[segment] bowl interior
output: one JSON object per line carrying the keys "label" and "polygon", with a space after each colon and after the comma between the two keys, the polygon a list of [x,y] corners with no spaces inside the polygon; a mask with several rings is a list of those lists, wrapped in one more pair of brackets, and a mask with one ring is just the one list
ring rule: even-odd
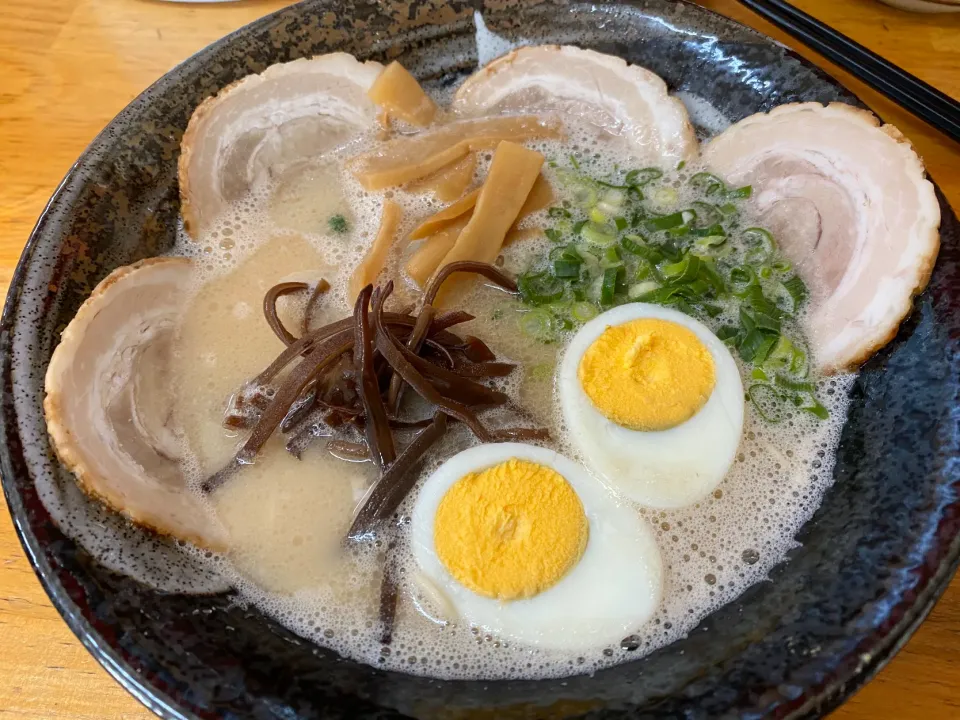
{"label": "bowl interior", "polygon": [[[164,717],[541,717],[594,716],[694,717],[801,716],[829,709],[869,677],[917,625],[954,571],[958,555],[956,482],[960,273],[957,264],[957,220],[943,200],[943,249],[931,284],[892,344],[867,364],[856,383],[831,490],[798,539],[803,544],[761,584],[705,619],[689,637],[640,660],[587,676],[532,682],[446,682],[381,671],[343,659],[300,639],[260,614],[235,604],[229,593],[190,596],[152,589],[93,560],[83,545],[104,543],[130,555],[144,537],[84,498],[50,452],[41,408],[43,376],[57,336],[96,283],[114,268],[171,248],[178,217],[176,166],[180,138],[192,110],[202,99],[239,77],[275,63],[338,49],[381,60],[398,58],[433,88],[456,84],[478,63],[474,12],[481,8],[486,28],[511,41],[572,43],[625,57],[662,75],[671,87],[706,99],[732,120],[791,101],[858,101],[834,81],[780,45],[730,21],[686,3],[652,0],[610,4],[492,0],[485,2],[332,2],[313,0],[263,19],[203,51],[166,76],[133,103],[97,138],[65,180],[37,225],[12,285],[2,323],[2,480],[19,533],[48,591],[69,624],[103,664],[148,705]],[[107,538],[68,539],[59,531],[40,497],[55,497],[64,512],[94,514]],[[141,574],[160,586],[177,587],[167,568],[143,566]]]}

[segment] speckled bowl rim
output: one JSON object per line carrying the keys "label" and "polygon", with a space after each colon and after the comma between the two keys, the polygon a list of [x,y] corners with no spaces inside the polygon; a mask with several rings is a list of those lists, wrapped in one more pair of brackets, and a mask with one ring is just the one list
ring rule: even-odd
{"label": "speckled bowl rim", "polygon": [[[834,665],[838,670],[827,681],[804,689],[801,703],[793,705],[786,716],[775,712],[778,717],[800,718],[826,716],[873,678],[907,642],[941,597],[960,565],[960,533],[947,540],[939,540],[925,559],[924,567],[935,565],[936,571],[918,579],[918,585],[927,580],[912,602],[901,602],[893,611],[903,611],[895,624],[875,629],[863,644],[869,644],[869,651],[861,646],[844,657],[838,657]],[[178,703],[154,685],[142,679],[101,636],[81,614],[43,553],[43,547],[29,526],[22,499],[8,478],[12,476],[11,448],[5,444],[0,447],[0,479],[16,533],[45,592],[70,629],[99,664],[124,688],[148,709],[160,717],[186,720],[198,717],[181,709]],[[237,40],[251,29],[290,11],[291,5],[261,17],[206,46],[160,77],[116,115],[90,142],[62,179],[36,222],[12,276],[0,322],[0,395],[7,399],[12,393],[10,334],[28,267],[41,240],[49,215],[71,200],[72,182],[84,160],[108,139],[110,129],[149,103],[153,94],[179,82],[177,75],[182,71],[203,64],[210,53]],[[686,0],[675,0],[739,26],[763,40],[783,47],[782,43],[738,21]],[[796,55],[797,59],[829,83],[843,87],[839,80],[803,57]],[[0,431],[6,436],[8,425],[16,418],[12,407],[4,403],[0,411]],[[940,513],[947,516],[951,508],[960,514],[960,499]]]}

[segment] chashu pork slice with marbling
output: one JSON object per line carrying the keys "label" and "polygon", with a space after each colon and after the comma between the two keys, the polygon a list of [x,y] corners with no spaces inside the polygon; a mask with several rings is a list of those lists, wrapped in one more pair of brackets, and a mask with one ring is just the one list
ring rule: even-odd
{"label": "chashu pork slice with marbling", "polygon": [[844,104],[803,103],[787,105],[743,119],[712,139],[702,150],[706,166],[735,185],[751,185],[760,223],[773,233],[781,250],[795,263],[811,290],[806,322],[815,362],[824,373],[854,369],[894,337],[902,320],[910,313],[913,298],[926,287],[939,250],[940,207],[916,151],[893,125],[883,125],[872,113]]}
{"label": "chashu pork slice with marbling", "polygon": [[264,177],[277,180],[285,171],[314,159],[346,143],[360,134],[376,130],[378,109],[367,93],[383,69],[382,65],[372,61],[362,62],[347,53],[332,53],[271,66],[261,73],[245,77],[204,101],[193,113],[182,140],[179,167],[180,196],[185,229],[195,239],[229,205],[239,200]]}
{"label": "chashu pork slice with marbling", "polygon": [[183,258],[152,258],[116,270],[102,280],[65,329],[46,372],[44,406],[48,431],[55,451],[86,492],[137,523],[161,533],[208,548],[220,550],[225,546],[223,531],[196,495],[189,490],[181,465],[184,443],[175,421],[169,373],[174,334],[194,280],[191,260]]}
{"label": "chashu pork slice with marbling", "polygon": [[596,128],[603,139],[622,139],[636,163],[673,168],[681,161],[692,159],[697,154],[698,144],[686,110],[681,101],[669,95],[665,82],[656,74],[642,67],[629,64],[621,58],[571,46],[546,45],[519,48],[493,61],[468,78],[457,91],[451,108],[462,115],[474,116],[504,113],[535,113],[579,118]]}

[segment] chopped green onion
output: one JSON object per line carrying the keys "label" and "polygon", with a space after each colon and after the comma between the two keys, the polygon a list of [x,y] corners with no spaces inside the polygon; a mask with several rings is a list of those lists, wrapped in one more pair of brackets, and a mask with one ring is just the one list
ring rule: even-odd
{"label": "chopped green onion", "polygon": [[625,193],[618,189],[613,188],[606,191],[601,198],[601,203],[604,204],[615,207],[621,207],[624,203],[626,199]]}
{"label": "chopped green onion", "polygon": [[829,413],[825,407],[815,398],[811,392],[805,399],[807,401],[800,405],[800,409],[813,415],[822,420],[829,418]]}
{"label": "chopped green onion", "polygon": [[759,312],[776,317],[780,317],[776,305],[765,296],[762,289],[759,285],[753,285],[742,296],[745,304],[751,308]]}
{"label": "chopped green onion", "polygon": [[586,209],[592,208],[597,204],[598,198],[598,194],[594,187],[581,181],[576,184],[572,189],[573,201],[577,206]]}
{"label": "chopped green onion", "polygon": [[571,164],[576,170],[580,170],[580,165],[578,161],[574,155],[570,153],[569,157]]}
{"label": "chopped green onion", "polygon": [[700,272],[701,262],[699,257],[691,253],[687,253],[680,262],[665,265],[660,268],[662,274],[668,281],[674,284],[685,284],[694,281],[698,276]]}
{"label": "chopped green onion", "polygon": [[691,234],[697,237],[715,236],[717,235],[726,237],[727,233],[723,226],[718,223],[716,223],[706,227],[698,227],[691,229]]}
{"label": "chopped green onion", "polygon": [[639,300],[644,298],[660,288],[660,284],[653,280],[648,280],[646,281],[637,283],[629,287],[628,292],[628,298],[631,300]]}
{"label": "chopped green onion", "polygon": [[335,214],[328,219],[328,226],[331,231],[338,234],[343,234],[347,232],[349,228],[346,218],[341,214]]}
{"label": "chopped green onion", "polygon": [[611,189],[616,190],[629,190],[631,187],[625,184],[620,184],[612,183],[607,181],[599,180],[593,180],[596,184],[602,187]]}
{"label": "chopped green onion", "polygon": [[597,205],[596,209],[602,212],[607,218],[612,217],[620,213],[623,209],[623,205],[614,205],[601,200]]}
{"label": "chopped green onion", "polygon": [[789,272],[792,268],[792,264],[788,261],[781,259],[774,262],[772,266],[773,270],[779,273],[784,273]]}
{"label": "chopped green onion", "polygon": [[743,231],[742,235],[745,241],[753,246],[748,252],[745,258],[746,262],[751,265],[758,265],[767,261],[773,254],[776,250],[776,245],[773,237],[771,233],[763,228],[756,227],[752,227]]}
{"label": "chopped green onion", "polygon": [[666,230],[684,225],[687,221],[684,212],[676,212],[671,214],[650,218],[646,221],[646,226],[651,230]]}
{"label": "chopped green onion", "polygon": [[587,220],[580,220],[573,225],[571,230],[574,235],[579,235],[584,227],[587,223]]}
{"label": "chopped green onion", "polygon": [[721,341],[728,344],[736,344],[737,339],[741,333],[737,327],[731,325],[727,325],[719,328],[716,334]]}
{"label": "chopped green onion", "polygon": [[700,172],[691,177],[690,182],[693,186],[704,191],[705,195],[711,195],[723,192],[726,188],[725,183],[717,176],[707,172]]}
{"label": "chopped green onion", "polygon": [[580,322],[586,322],[595,317],[596,317],[599,311],[593,303],[582,301],[573,304],[571,308],[571,314],[574,319]]}
{"label": "chopped green onion", "polygon": [[726,295],[727,289],[723,279],[717,271],[715,266],[712,260],[708,258],[701,258],[700,267],[700,276],[707,284],[711,286],[715,295],[719,297]]}
{"label": "chopped green onion", "polygon": [[686,163],[686,161],[681,161],[677,164],[676,169],[677,171],[681,170],[685,167]]}
{"label": "chopped green onion", "polygon": [[543,231],[547,238],[553,242],[560,242],[562,238],[560,233],[557,229],[549,228]]}
{"label": "chopped green onion", "polygon": [[682,259],[684,253],[671,239],[656,245],[656,247],[666,258],[672,262],[676,262]]}
{"label": "chopped green onion", "polygon": [[757,279],[755,271],[748,266],[736,266],[730,270],[729,278],[732,290],[735,295],[741,296],[750,291],[750,288],[756,285]]}
{"label": "chopped green onion", "polygon": [[570,219],[572,215],[569,210],[563,207],[554,206],[548,209],[548,216],[552,219]]}
{"label": "chopped green onion", "polygon": [[718,208],[723,215],[727,216],[731,216],[737,214],[737,208],[734,204],[730,203],[725,203]]}
{"label": "chopped green onion", "polygon": [[683,313],[690,316],[694,316],[695,312],[692,306],[687,301],[680,297],[676,297],[667,304],[671,304],[674,308]]}
{"label": "chopped green onion", "polygon": [[614,223],[616,228],[618,232],[621,232],[627,228],[628,224],[627,220],[624,217],[618,216],[613,218]]}
{"label": "chopped green onion", "polygon": [[795,352],[797,351],[793,343],[786,337],[781,335],[765,362],[766,367],[771,370],[785,370],[791,368]]}
{"label": "chopped green onion", "polygon": [[[711,289],[707,282],[699,277],[684,284],[679,288],[678,293],[692,300],[699,301],[709,293]],[[702,267],[697,269],[702,271]]]}
{"label": "chopped green onion", "polygon": [[518,321],[521,332],[525,335],[545,343],[553,342],[556,338],[556,333],[554,328],[553,317],[547,310],[541,308],[529,311],[521,315]]}
{"label": "chopped green onion", "polygon": [[768,266],[764,265],[759,268],[758,272],[758,276],[762,279],[769,279],[772,273],[772,269]]}
{"label": "chopped green onion", "polygon": [[606,214],[599,209],[599,207],[595,207],[590,210],[589,215],[591,221],[598,224],[603,224],[607,222],[609,218]]}
{"label": "chopped green onion", "polygon": [[795,275],[782,283],[783,288],[793,300],[796,309],[806,300],[808,293],[805,283],[798,275]]}
{"label": "chopped green onion", "polygon": [[593,222],[588,222],[581,228],[580,233],[583,238],[589,243],[603,247],[611,245],[616,242],[617,239],[615,226]]}
{"label": "chopped green onion", "polygon": [[722,221],[723,216],[719,209],[715,205],[701,201],[696,201],[691,204],[697,215],[697,223],[699,227],[716,226]]}
{"label": "chopped green onion", "polygon": [[603,279],[602,274],[600,274],[593,278],[589,286],[587,287],[586,296],[595,301],[600,302]]}
{"label": "chopped green onion", "polygon": [[642,236],[637,234],[631,234],[623,237],[620,242],[621,246],[627,251],[634,255],[641,257],[650,262],[654,263],[658,262],[662,259],[663,255],[650,246],[648,240]]}
{"label": "chopped green onion", "polygon": [[748,185],[730,191],[727,193],[727,197],[732,198],[750,198],[752,194],[752,186]]}
{"label": "chopped green onion", "polygon": [[657,206],[663,208],[674,205],[677,201],[679,196],[676,190],[671,187],[659,187],[652,193],[651,200]]}
{"label": "chopped green onion", "polygon": [[554,321],[552,327],[556,330],[569,330],[573,328],[574,324],[571,319],[570,314],[570,307],[568,303],[559,302],[548,305],[546,309],[551,313]]}
{"label": "chopped green onion", "polygon": [[778,335],[766,334],[764,341],[757,349],[752,360],[756,364],[762,364],[768,356],[777,341]]}
{"label": "chopped green onion", "polygon": [[803,351],[795,347],[794,346],[790,366],[790,371],[796,375],[806,376],[809,372],[808,359],[807,354]]}
{"label": "chopped green onion", "polygon": [[553,265],[554,274],[557,278],[566,279],[579,279],[581,263],[577,262],[576,263],[563,260],[556,260]]}
{"label": "chopped green onion", "polygon": [[618,247],[614,245],[606,248],[601,259],[601,267],[605,268],[619,266],[623,266],[624,264]]}
{"label": "chopped green onion", "polygon": [[753,362],[757,355],[766,345],[769,338],[761,330],[754,326],[746,332],[738,344],[738,351],[742,359],[746,362]]}
{"label": "chopped green onion", "polygon": [[590,274],[593,275],[600,271],[599,248],[585,244],[577,246],[578,254]]}
{"label": "chopped green onion", "polygon": [[518,288],[524,302],[534,305],[543,305],[559,299],[563,296],[564,288],[562,282],[548,272],[522,274],[518,279]]}
{"label": "chopped green onion", "polygon": [[754,368],[751,373],[751,378],[760,381],[765,382],[769,381],[769,377],[767,375],[762,369],[758,368]]}
{"label": "chopped green onion", "polygon": [[756,286],[757,293],[752,293],[753,298],[749,298],[740,306],[739,313],[741,321],[747,329],[756,328],[773,333],[779,333],[781,328],[779,312],[762,294],[760,287]]}
{"label": "chopped green onion", "polygon": [[549,259],[554,261],[558,260],[562,260],[574,263],[579,263],[583,262],[583,258],[574,245],[571,244],[552,248],[549,254]]}
{"label": "chopped green onion", "polygon": [[622,271],[622,267],[609,267],[604,270],[600,291],[600,302],[604,305],[609,305],[613,302],[618,283],[619,277]]}
{"label": "chopped green onion", "polygon": [[634,278],[637,281],[642,281],[650,279],[658,279],[658,274],[650,263],[642,259],[638,262]]}
{"label": "chopped green onion", "polygon": [[663,171],[657,168],[651,167],[629,171],[625,177],[625,184],[632,186],[642,186],[660,178],[663,176]]}
{"label": "chopped green onion", "polygon": [[778,373],[775,377],[775,381],[778,386],[788,390],[799,392],[813,392],[814,388],[813,384],[808,381],[797,381]]}
{"label": "chopped green onion", "polygon": [[748,388],[747,395],[757,412],[764,421],[774,424],[779,422],[782,418],[780,414],[780,410],[776,401],[782,399],[780,395],[768,384],[755,383]]}
{"label": "chopped green onion", "polygon": [[713,249],[723,245],[727,239],[725,235],[709,235],[711,236],[701,237],[694,241],[695,248],[700,250],[709,252]]}

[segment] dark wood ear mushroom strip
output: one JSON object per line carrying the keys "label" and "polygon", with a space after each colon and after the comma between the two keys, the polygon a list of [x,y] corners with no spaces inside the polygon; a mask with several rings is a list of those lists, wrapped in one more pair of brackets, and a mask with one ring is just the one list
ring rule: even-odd
{"label": "dark wood ear mushroom strip", "polygon": [[371,296],[375,292],[369,284],[360,293],[356,302],[354,313],[355,330],[354,335],[354,358],[355,376],[358,380],[359,395],[367,422],[364,428],[367,444],[371,458],[381,471],[387,470],[397,457],[393,435],[388,423],[378,379],[374,369],[374,349],[369,314],[369,303]]}
{"label": "dark wood ear mushroom strip", "polygon": [[276,285],[269,289],[263,300],[263,312],[268,324],[279,339],[287,345],[291,344],[296,340],[295,336],[286,329],[278,315],[277,302],[279,297],[309,289],[309,284],[301,282],[284,282]]}
{"label": "dark wood ear mushroom strip", "polygon": [[[234,397],[224,422],[235,428],[250,428],[250,434],[230,463],[203,483],[205,493],[216,490],[243,466],[252,462],[277,430],[288,436],[285,448],[298,458],[316,439],[345,431],[353,435],[329,440],[328,451],[338,457],[353,460],[369,459],[379,468],[379,476],[362,499],[345,540],[353,542],[379,538],[388,550],[381,592],[382,638],[387,645],[391,639],[397,599],[396,572],[388,549],[394,541],[390,521],[416,481],[415,467],[445,433],[450,422],[463,422],[482,442],[546,439],[547,431],[537,428],[488,429],[477,414],[480,409],[507,405],[509,397],[477,380],[507,376],[516,366],[501,362],[483,341],[473,336],[460,337],[448,329],[474,318],[464,310],[437,311],[432,304],[443,282],[454,273],[477,273],[511,294],[518,292],[515,281],[490,264],[462,261],[445,266],[428,284],[415,315],[413,307],[402,313],[386,312],[384,305],[394,289],[391,281],[381,288],[365,287],[357,298],[352,316],[311,330],[311,317],[318,298],[330,288],[322,279],[307,301],[299,339],[283,325],[277,313],[278,297],[309,290],[307,283],[280,283],[269,290],[264,299],[264,315],[271,328],[287,347]],[[408,421],[398,416],[406,386],[436,408],[431,420]],[[399,453],[394,431],[420,430]]]}

